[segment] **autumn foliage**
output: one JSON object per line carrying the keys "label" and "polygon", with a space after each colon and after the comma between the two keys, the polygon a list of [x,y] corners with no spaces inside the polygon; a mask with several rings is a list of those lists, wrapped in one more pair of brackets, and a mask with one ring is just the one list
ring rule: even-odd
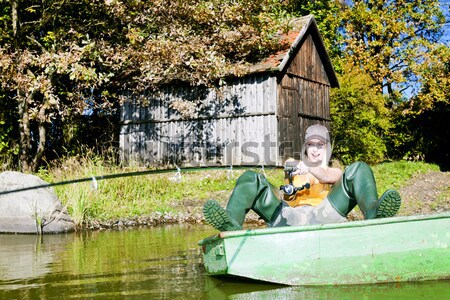
{"label": "autumn foliage", "polygon": [[[279,34],[288,30],[289,19],[310,13],[314,14],[341,82],[341,90],[334,91],[332,96],[333,128],[339,136],[348,138],[346,144],[336,144],[336,155],[344,162],[360,159],[377,162],[389,157],[423,157],[439,161],[439,155],[423,133],[411,134],[410,129],[436,113],[444,120],[448,120],[449,92],[449,47],[439,41],[445,19],[436,0],[387,1],[377,0],[351,1],[320,0],[316,1],[239,0],[155,0],[151,1],[85,0],[81,1],[63,0],[0,0],[0,109],[0,152],[3,169],[12,168],[35,172],[44,162],[65,155],[76,154],[80,144],[91,146],[105,145],[115,147],[118,129],[117,114],[123,94],[130,91],[138,94],[168,82],[181,81],[194,85],[209,85],[229,75],[240,76],[247,66],[280,49]],[[448,140],[437,135],[432,139],[441,138],[448,146]]]}

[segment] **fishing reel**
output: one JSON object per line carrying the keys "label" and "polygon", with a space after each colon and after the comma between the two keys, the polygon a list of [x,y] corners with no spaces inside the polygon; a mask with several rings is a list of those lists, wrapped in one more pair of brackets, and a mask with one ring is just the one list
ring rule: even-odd
{"label": "fishing reel", "polygon": [[292,173],[298,170],[298,169],[297,165],[285,165],[284,167],[284,171],[288,174],[289,180],[289,184],[284,185],[280,186],[280,190],[287,196],[291,196],[300,191],[304,189],[309,189],[310,187],[310,183],[306,183],[303,185],[299,187],[295,187],[293,184],[292,179]]}
{"label": "fishing reel", "polygon": [[289,173],[290,177],[292,173],[298,170],[298,168],[295,164],[295,166],[290,166],[286,165],[285,167],[284,165],[284,171],[287,173]]}
{"label": "fishing reel", "polygon": [[293,184],[289,184],[280,186],[280,190],[285,194],[289,196],[291,196],[298,192],[299,191],[310,188],[310,183],[305,183],[305,184],[299,187],[295,187]]}

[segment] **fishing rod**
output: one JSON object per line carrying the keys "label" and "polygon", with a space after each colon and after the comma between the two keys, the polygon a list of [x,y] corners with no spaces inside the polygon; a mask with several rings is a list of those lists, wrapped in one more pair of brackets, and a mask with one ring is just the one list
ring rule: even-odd
{"label": "fishing rod", "polygon": [[153,174],[160,174],[174,172],[190,172],[206,170],[220,170],[227,169],[231,170],[236,169],[242,169],[261,168],[262,170],[266,169],[276,169],[285,168],[285,166],[273,165],[263,165],[234,165],[220,166],[192,167],[182,168],[177,167],[173,169],[162,169],[128,172],[112,174],[96,176],[89,177],[58,182],[26,187],[10,190],[4,191],[0,191],[0,195],[21,192],[36,189],[45,188],[70,184],[92,181],[95,183],[98,181],[103,180],[124,177],[137,176]]}

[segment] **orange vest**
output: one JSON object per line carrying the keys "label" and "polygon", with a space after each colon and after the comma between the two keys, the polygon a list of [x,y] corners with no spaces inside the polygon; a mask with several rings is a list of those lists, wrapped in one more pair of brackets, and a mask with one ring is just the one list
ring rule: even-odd
{"label": "orange vest", "polygon": [[[290,196],[285,195],[284,200],[292,207],[307,205],[316,206],[322,202],[322,201],[327,195],[330,190],[330,185],[328,184],[319,183],[317,179],[311,175],[297,175],[293,177],[292,183],[295,187],[299,187],[303,185],[308,182],[310,183],[310,188],[299,191],[295,194]],[[286,183],[288,184],[290,180],[285,179]]]}

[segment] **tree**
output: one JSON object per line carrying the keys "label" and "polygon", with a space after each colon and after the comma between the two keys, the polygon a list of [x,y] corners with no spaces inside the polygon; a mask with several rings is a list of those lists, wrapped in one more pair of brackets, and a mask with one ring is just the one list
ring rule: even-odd
{"label": "tree", "polygon": [[365,0],[361,1],[349,1],[343,2],[340,31],[343,35],[342,54],[346,61],[351,61],[355,66],[362,67],[374,79],[380,90],[397,99],[404,90],[411,89],[413,93],[417,87],[418,75],[415,71],[415,66],[423,63],[427,56],[432,55],[431,50],[442,34],[441,29],[445,19],[437,0],[393,0],[389,1],[381,0]]}
{"label": "tree", "polygon": [[268,53],[276,52],[281,49],[277,34],[285,24],[280,2],[275,0],[265,0],[261,1],[251,0],[238,1],[218,0],[203,1],[199,0],[155,0],[144,9],[144,13],[138,13],[139,17],[137,22],[131,22],[128,36],[132,46],[122,53],[127,53],[127,58],[135,71],[131,73],[133,80],[139,90],[144,90],[150,87],[175,80],[181,80],[196,85],[204,84],[209,85],[217,79],[225,76],[242,74],[249,62],[255,62]]}
{"label": "tree", "polygon": [[[343,91],[335,91],[331,101],[332,115],[335,131],[339,135],[339,130],[349,131],[356,144],[344,149],[338,144],[337,151],[342,156],[345,149],[347,156],[355,159],[359,158],[358,148],[364,152],[369,148],[376,149],[372,157],[363,154],[370,162],[382,159],[381,154],[397,157],[410,156],[425,156],[435,162],[437,146],[438,137],[424,134],[430,131],[437,133],[442,131],[437,129],[438,120],[444,120],[448,114],[448,106],[443,100],[446,94],[448,73],[443,72],[445,63],[448,59],[448,48],[439,44],[445,19],[440,7],[440,2],[436,0],[421,1],[415,0],[408,1],[398,0],[388,1],[374,0],[352,1],[339,1],[339,9],[331,9],[336,13],[329,15],[323,12],[326,7],[334,8],[338,1],[318,1],[308,2],[297,0],[302,9],[307,7],[321,17],[325,25],[325,40],[329,46],[334,66],[346,83],[343,87]],[[367,74],[373,79],[372,84],[353,82],[350,86],[369,89],[373,99],[384,99],[384,106],[390,110],[380,116],[385,124],[374,129],[371,122],[350,121],[355,117],[351,110],[343,111],[343,103],[351,102],[356,109],[356,116],[360,115],[362,109],[369,111],[373,109],[364,98],[362,93],[356,97],[349,95],[352,99],[347,101],[342,98],[348,83],[345,78],[350,74],[359,77],[361,72]],[[440,144],[447,144],[439,133],[440,137]],[[332,24],[332,30],[327,30],[327,24]],[[444,161],[448,154],[441,157],[440,161]],[[354,124],[360,127],[347,127]],[[356,136],[362,138],[358,142]],[[391,123],[388,127],[386,121]]]}
{"label": "tree", "polygon": [[[286,0],[287,4],[285,9],[286,9],[288,13],[299,17],[310,14],[314,16],[327,49],[331,59],[335,60],[339,59],[342,50],[340,46],[342,41],[342,36],[338,29],[341,23],[341,14],[342,6],[340,1],[332,0],[318,0],[314,1],[306,0]],[[340,72],[340,67],[336,60],[334,66]]]}
{"label": "tree", "polygon": [[421,84],[421,88],[418,94],[409,101],[401,104],[396,110],[395,130],[392,134],[391,143],[390,142],[391,151],[399,157],[404,157],[410,159],[422,159],[439,164],[444,169],[448,170],[450,167],[450,132],[447,124],[450,117],[450,48],[444,45],[436,45],[432,52],[422,64],[417,66],[416,72],[420,75],[419,79]]}
{"label": "tree", "polygon": [[333,89],[330,102],[330,110],[332,119],[331,126],[334,137],[333,148],[333,155],[346,165],[358,160],[362,160],[371,163],[376,163],[384,159],[386,152],[386,147],[384,138],[391,126],[389,110],[385,106],[385,98],[377,89],[372,78],[362,68],[358,69],[350,64],[344,65],[343,73],[339,78],[341,89]]}
{"label": "tree", "polygon": [[[7,27],[1,38],[0,53],[0,62],[2,88],[8,98],[16,101],[20,138],[20,151],[19,156],[20,168],[24,171],[36,171],[50,145],[48,130],[54,126],[54,121],[83,113],[88,106],[106,109],[112,105],[101,93],[99,87],[109,82],[113,74],[101,63],[104,58],[103,53],[113,52],[107,44],[102,42],[106,32],[113,36],[114,30],[100,30],[98,25],[91,29],[90,22],[98,22],[104,25],[111,17],[102,1],[44,1],[25,1],[15,0],[10,3],[1,1],[2,10],[10,13],[11,17],[5,16]],[[118,22],[110,22],[117,26]],[[93,41],[90,36],[96,37]]]}
{"label": "tree", "polygon": [[248,62],[256,60],[264,54],[277,51],[281,48],[276,34],[281,28],[285,28],[283,11],[280,2],[275,0],[246,0],[242,1],[210,0],[105,1],[27,0],[0,1],[1,16],[6,28],[0,35],[0,80],[4,95],[16,102],[20,137],[20,168],[25,171],[36,171],[47,152],[62,150],[50,148],[55,145],[48,132],[66,127],[58,125],[93,113],[114,114],[121,101],[120,95],[130,90],[139,94],[148,89],[172,80],[180,80],[195,84],[211,84],[218,78],[231,74],[239,74]]}

